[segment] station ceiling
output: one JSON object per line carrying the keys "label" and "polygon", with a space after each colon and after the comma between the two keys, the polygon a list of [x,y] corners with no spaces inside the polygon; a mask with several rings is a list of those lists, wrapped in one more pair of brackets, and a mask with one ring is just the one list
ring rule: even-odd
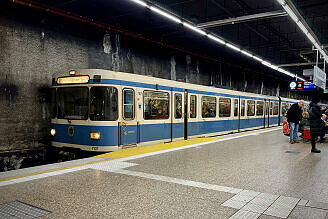
{"label": "station ceiling", "polygon": [[[285,12],[277,0],[160,0],[150,2],[163,8],[197,25],[213,21],[220,21],[218,25],[203,29],[210,31],[247,50],[267,60],[276,65],[282,65],[284,69],[288,70],[301,76],[303,69],[311,68],[316,61],[316,52],[312,48],[312,44],[296,24]],[[89,21],[101,24],[107,24],[123,33],[155,42],[184,51],[199,55],[208,59],[225,61],[262,69],[270,74],[280,74],[236,52],[214,43],[205,37],[186,29],[183,25],[175,23],[130,0],[38,0],[30,1],[20,0],[20,2],[38,3],[43,8],[49,8],[74,15],[81,16]],[[322,45],[327,45],[328,35],[328,0],[292,0],[295,6],[317,37]],[[253,14],[259,18],[241,22],[237,19]],[[237,22],[226,23],[232,19],[236,18]],[[270,13],[277,14],[283,14],[270,17]]]}

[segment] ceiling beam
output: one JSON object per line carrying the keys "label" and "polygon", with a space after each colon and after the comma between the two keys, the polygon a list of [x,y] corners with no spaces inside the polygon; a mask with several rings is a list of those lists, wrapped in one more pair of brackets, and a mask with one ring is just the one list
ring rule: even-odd
{"label": "ceiling beam", "polygon": [[232,24],[238,23],[245,22],[262,19],[271,18],[276,17],[285,16],[289,15],[284,11],[280,10],[278,11],[274,11],[262,13],[255,14],[237,17],[214,21],[207,22],[198,24],[197,27],[202,29],[207,28]]}
{"label": "ceiling beam", "polygon": [[[314,62],[307,62],[305,63],[292,63],[286,64],[276,65],[279,67],[291,67],[302,66],[311,65],[315,65],[318,63]],[[323,62],[320,62],[317,64],[323,64]]]}
{"label": "ceiling beam", "polygon": [[[234,17],[233,13],[226,9],[225,7],[215,0],[210,0],[213,4],[222,10],[227,14],[232,17]],[[247,24],[245,24],[248,28],[259,36],[263,39],[268,42],[269,40],[269,39],[254,28]]]}

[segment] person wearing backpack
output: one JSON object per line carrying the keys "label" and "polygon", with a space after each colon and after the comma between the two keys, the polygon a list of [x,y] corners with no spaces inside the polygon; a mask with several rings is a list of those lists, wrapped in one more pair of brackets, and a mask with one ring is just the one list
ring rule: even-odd
{"label": "person wearing backpack", "polygon": [[324,127],[324,123],[322,119],[322,117],[326,109],[326,107],[322,107],[318,104],[320,104],[320,99],[316,97],[315,96],[310,104],[309,116],[310,126],[311,143],[312,147],[311,152],[314,153],[320,153],[321,151],[316,148],[316,146],[315,142],[317,137],[320,136],[324,135],[325,130]]}

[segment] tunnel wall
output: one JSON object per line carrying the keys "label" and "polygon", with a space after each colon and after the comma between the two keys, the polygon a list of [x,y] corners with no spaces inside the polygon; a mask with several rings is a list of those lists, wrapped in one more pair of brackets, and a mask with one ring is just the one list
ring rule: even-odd
{"label": "tunnel wall", "polygon": [[269,77],[257,72],[247,71],[240,67],[236,67],[233,63],[229,64],[216,62],[155,45],[144,40],[136,39],[70,20],[5,1],[1,1],[0,6],[0,151],[12,151],[33,148],[48,144],[50,115],[49,106],[49,88],[52,74],[73,69],[90,68],[105,69],[139,74],[150,75],[157,77],[205,85],[211,85],[238,90],[271,95],[278,95],[277,87],[280,87],[279,94],[283,96],[289,96],[288,91],[283,89],[287,82],[276,78]]}

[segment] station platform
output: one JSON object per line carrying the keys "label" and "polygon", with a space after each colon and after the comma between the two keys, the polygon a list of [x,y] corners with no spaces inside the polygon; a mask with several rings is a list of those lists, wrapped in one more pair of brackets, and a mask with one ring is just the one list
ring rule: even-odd
{"label": "station platform", "polygon": [[0,218],[169,218],[305,218],[328,219],[328,148],[326,143],[318,144],[321,154],[312,154],[310,143],[288,144],[288,137],[283,135],[281,126],[268,129],[264,129],[210,138],[202,138],[151,146],[130,149],[104,154],[96,157],[0,173]]}

